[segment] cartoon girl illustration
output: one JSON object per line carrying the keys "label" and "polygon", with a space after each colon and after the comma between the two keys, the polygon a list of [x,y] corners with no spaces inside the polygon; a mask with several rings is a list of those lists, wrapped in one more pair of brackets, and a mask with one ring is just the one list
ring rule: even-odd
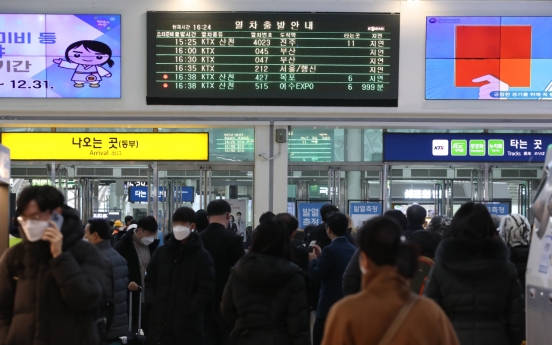
{"label": "cartoon girl illustration", "polygon": [[66,61],[60,58],[52,61],[62,68],[75,70],[72,79],[75,88],[83,88],[85,83],[89,83],[89,87],[96,88],[100,87],[99,83],[103,77],[109,78],[113,75],[101,66],[105,64],[112,68],[115,61],[111,60],[112,52],[111,48],[102,42],[89,40],[82,40],[71,44],[66,50],[65,55]]}

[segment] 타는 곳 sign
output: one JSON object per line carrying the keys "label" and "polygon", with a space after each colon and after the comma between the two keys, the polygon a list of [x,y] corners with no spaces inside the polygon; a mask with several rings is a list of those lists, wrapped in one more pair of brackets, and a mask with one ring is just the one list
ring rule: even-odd
{"label": "\ud0c0\ub294 \uacf3 sign", "polygon": [[209,142],[208,133],[2,133],[2,144],[11,149],[12,160],[47,160],[120,161],[124,160],[137,161],[174,161],[178,160],[195,161],[207,161],[209,156]]}

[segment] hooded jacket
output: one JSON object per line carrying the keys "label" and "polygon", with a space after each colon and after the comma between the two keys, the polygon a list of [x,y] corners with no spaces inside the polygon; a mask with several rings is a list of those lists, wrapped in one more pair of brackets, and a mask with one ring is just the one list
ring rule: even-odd
{"label": "hooded jacket", "polygon": [[96,244],[96,248],[98,248],[104,260],[104,267],[107,277],[105,288],[105,295],[111,306],[110,312],[112,317],[105,339],[115,339],[127,335],[128,331],[127,297],[128,275],[128,268],[126,260],[116,251],[113,249],[109,240],[105,240]]}
{"label": "hooded jacket", "polygon": [[103,289],[106,279],[102,259],[97,249],[92,245],[82,240],[84,232],[77,213],[72,208],[64,207],[62,214],[64,221],[61,230],[63,237],[62,254],[55,258],[51,255],[49,243],[44,241],[28,242],[22,232],[23,242],[7,250],[0,260],[0,336],[0,345],[49,345],[100,344],[100,334],[95,322],[97,307],[103,299]]}
{"label": "hooded jacket", "polygon": [[480,240],[474,240],[466,238],[452,238],[443,241],[437,251],[435,263],[426,286],[424,294],[436,301],[450,318],[462,345],[519,345],[525,337],[524,330],[524,303],[516,270],[514,266],[509,260],[509,250],[500,238],[488,238]]}
{"label": "hooded jacket", "polygon": [[[325,333],[322,345],[353,345],[378,344],[411,293],[407,280],[398,273],[396,268],[391,266],[374,266],[368,273],[363,276],[363,287],[360,293],[342,299],[333,306],[327,318]],[[420,298],[404,321],[389,345],[459,345],[458,340],[448,318],[437,304],[428,298]]]}
{"label": "hooded jacket", "polygon": [[256,253],[249,253],[240,260],[233,269],[223,295],[221,306],[221,311],[224,318],[235,326],[230,337],[229,344],[250,345],[310,345],[308,310],[307,301],[305,297],[305,280],[303,271],[296,265],[282,258]]}
{"label": "hooded jacket", "polygon": [[150,322],[148,336],[149,344],[177,345],[184,344],[200,345],[204,343],[203,326],[203,308],[212,300],[215,290],[215,279],[214,266],[211,257],[204,247],[197,233],[192,232],[185,244],[176,240],[172,234],[167,236],[165,245],[158,248],[149,263],[145,280],[146,303],[150,312]]}

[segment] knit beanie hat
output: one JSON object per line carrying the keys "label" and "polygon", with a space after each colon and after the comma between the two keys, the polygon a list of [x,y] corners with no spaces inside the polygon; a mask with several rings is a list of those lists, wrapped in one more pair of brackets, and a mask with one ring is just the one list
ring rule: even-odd
{"label": "knit beanie hat", "polygon": [[504,240],[509,247],[524,246],[529,245],[529,239],[531,230],[530,225],[528,221],[524,216],[517,214],[510,214],[502,219],[499,230],[500,237]]}

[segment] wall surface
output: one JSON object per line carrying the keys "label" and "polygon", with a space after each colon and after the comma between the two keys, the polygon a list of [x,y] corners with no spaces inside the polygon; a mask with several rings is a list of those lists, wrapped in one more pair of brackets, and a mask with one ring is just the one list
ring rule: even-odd
{"label": "wall surface", "polygon": [[[420,121],[429,126],[434,122],[463,121],[478,125],[482,119],[490,123],[509,123],[516,127],[540,127],[535,125],[541,123],[546,127],[552,127],[548,120],[552,109],[552,102],[508,101],[424,101],[425,75],[425,17],[433,15],[503,15],[552,16],[552,3],[539,1],[368,1],[260,0],[250,1],[228,0],[161,0],[153,1],[131,0],[91,0],[87,1],[61,0],[1,0],[0,11],[6,13],[119,13],[122,17],[122,98],[102,100],[54,99],[0,99],[0,126],[19,126],[25,124],[66,124],[70,123],[107,124],[175,124],[217,122],[217,124],[274,120],[283,122],[304,121],[312,124],[312,120],[326,122],[339,121],[342,125],[399,124],[404,129],[406,124]],[[399,106],[395,108],[301,107],[185,106],[146,106],[146,11],[289,11],[344,12],[388,12],[401,14],[400,68]]]}

